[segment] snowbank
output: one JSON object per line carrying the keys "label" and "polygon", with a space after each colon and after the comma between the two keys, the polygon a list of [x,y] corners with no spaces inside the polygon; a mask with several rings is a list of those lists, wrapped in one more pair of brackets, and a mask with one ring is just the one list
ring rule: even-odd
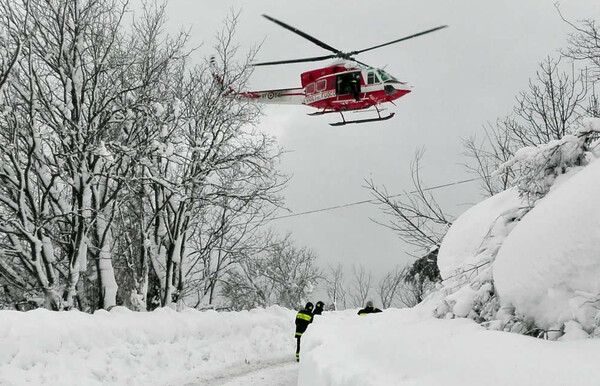
{"label": "snowbank", "polygon": [[522,385],[576,385],[580,386],[597,385],[600,378],[600,366],[596,363],[600,353],[600,340],[583,340],[567,342],[546,341],[521,335],[487,330],[469,319],[458,319],[446,320],[433,318],[426,308],[416,309],[388,309],[382,313],[359,317],[353,312],[347,312],[336,315],[322,315],[308,330],[304,337],[300,364],[299,385],[322,386],[384,386],[405,385],[409,386],[470,385],[478,386],[484,384],[489,386]]}
{"label": "snowbank", "polygon": [[443,281],[438,287],[436,292],[429,297],[427,306],[432,308],[436,316],[443,318],[466,317],[480,321],[494,319],[498,306],[498,302],[494,294],[492,275],[493,264],[497,253],[504,240],[514,227],[517,221],[526,211],[516,189],[510,189],[487,199],[470,208],[457,219],[444,237],[438,256],[438,265]]}
{"label": "snowbank", "polygon": [[293,337],[295,311],[274,306],[267,309],[238,312],[224,312],[187,310],[179,313],[167,308],[148,313],[138,313],[119,307],[109,311],[99,311],[92,315],[76,311],[54,312],[41,309],[27,312],[0,311],[0,385],[182,385],[188,382],[202,383],[229,371],[261,362],[293,360],[295,345]]}
{"label": "snowbank", "polygon": [[[443,239],[438,256],[438,265],[442,278],[446,281],[457,277],[466,272],[470,272],[489,259],[493,249],[485,243],[494,229],[494,225],[508,213],[514,213],[522,204],[516,189],[511,189],[484,200],[466,211],[455,221]],[[502,231],[502,235],[508,232]],[[496,243],[497,248],[500,243]]]}
{"label": "snowbank", "polygon": [[600,162],[596,161],[566,181],[557,186],[526,215],[505,240],[496,257],[493,277],[502,305],[514,305],[516,312],[533,318],[538,326],[547,329],[560,326],[568,320],[575,320],[591,333],[594,327],[594,320],[600,304],[600,257],[598,253],[600,247]]}

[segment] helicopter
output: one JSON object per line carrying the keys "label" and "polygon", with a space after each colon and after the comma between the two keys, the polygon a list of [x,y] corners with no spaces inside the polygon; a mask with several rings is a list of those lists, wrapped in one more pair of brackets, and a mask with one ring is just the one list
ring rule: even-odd
{"label": "helicopter", "polygon": [[[371,66],[353,58],[358,54],[400,42],[440,30],[447,27],[446,25],[436,27],[385,43],[359,50],[345,52],[337,49],[285,23],[267,15],[261,15],[268,20],[308,40],[322,48],[333,53],[328,55],[287,60],[253,63],[254,67],[319,61],[331,59],[335,61],[328,66],[308,71],[301,74],[301,87],[244,92],[237,95],[266,104],[281,104],[306,105],[320,110],[307,115],[314,116],[335,113],[340,113],[342,121],[329,124],[332,126],[341,126],[352,123],[363,123],[387,120],[395,116],[393,112],[382,116],[380,105],[393,101],[411,92],[411,86],[404,82],[400,81],[382,69]],[[344,112],[366,110],[372,107],[376,110],[377,117],[357,120],[346,120]]]}

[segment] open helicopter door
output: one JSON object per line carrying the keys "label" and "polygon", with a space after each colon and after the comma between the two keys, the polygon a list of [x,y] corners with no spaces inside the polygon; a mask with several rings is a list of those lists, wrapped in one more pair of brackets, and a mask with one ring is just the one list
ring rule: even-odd
{"label": "open helicopter door", "polygon": [[352,71],[350,72],[345,72],[337,74],[336,85],[336,95],[340,96],[343,95],[351,95],[357,100],[361,99],[359,97],[361,90],[361,71]]}

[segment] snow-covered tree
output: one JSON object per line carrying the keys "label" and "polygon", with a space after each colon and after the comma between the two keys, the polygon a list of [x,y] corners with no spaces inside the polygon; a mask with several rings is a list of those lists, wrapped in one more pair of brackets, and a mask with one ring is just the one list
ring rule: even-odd
{"label": "snow-covered tree", "polygon": [[[157,120],[146,126],[153,137],[152,150],[140,160],[139,176],[142,190],[143,234],[144,256],[148,256],[153,270],[161,284],[160,292],[161,304],[165,306],[182,299],[186,292],[186,279],[198,281],[197,268],[210,270],[209,266],[198,263],[198,259],[207,259],[211,252],[223,253],[224,239],[229,233],[223,226],[232,227],[232,218],[241,223],[254,221],[270,212],[266,204],[278,205],[279,199],[277,193],[283,181],[275,168],[280,152],[273,139],[255,128],[260,112],[258,106],[228,93],[228,87],[242,89],[249,73],[251,54],[240,66],[234,62],[235,48],[232,44],[236,18],[227,22],[215,49],[222,61],[218,63],[206,63],[190,68],[183,62],[181,68],[172,68],[174,72],[167,82],[152,91],[166,99],[164,103],[155,103],[153,114]],[[215,81],[215,73],[219,74],[220,81]],[[157,52],[158,57],[168,53]],[[205,232],[217,232],[210,235]]]}
{"label": "snow-covered tree", "polygon": [[302,308],[322,275],[319,269],[315,266],[316,256],[310,249],[295,247],[290,235],[280,238],[274,235],[265,236],[267,243],[263,250],[253,254],[239,257],[237,266],[229,270],[228,275],[223,278],[223,287],[222,294],[229,303],[230,307],[236,310],[244,309],[275,304],[294,309]]}
{"label": "snow-covered tree", "polygon": [[[251,221],[261,222],[280,203],[277,193],[283,181],[275,167],[280,152],[273,139],[256,130],[259,107],[225,92],[222,85],[242,86],[248,75],[248,56],[240,66],[236,64],[232,39],[235,22],[228,23],[216,49],[222,61],[214,65],[190,66],[185,48],[187,32],[172,37],[163,35],[166,6],[147,5],[127,32],[123,22],[127,5],[117,0],[30,1],[22,7],[4,7],[0,14],[12,20],[5,28],[17,26],[27,33],[7,82],[1,89],[0,148],[0,273],[11,286],[22,288],[32,296],[43,294],[50,309],[77,307],[84,309],[109,308],[120,302],[139,310],[147,308],[149,292],[164,306],[186,294],[185,279],[198,279],[191,256],[207,258],[206,251],[228,254],[216,266],[219,273],[232,254],[227,248],[236,244]],[[214,72],[219,72],[220,82],[215,81]],[[212,275],[212,293],[216,278]]]}
{"label": "snow-covered tree", "polygon": [[[1,0],[0,6],[4,12],[0,12],[0,20],[2,20],[0,27],[0,91],[6,82],[19,57],[27,35],[27,30],[28,23],[22,23],[27,19],[29,12],[27,1],[19,2],[8,0]],[[19,11],[12,11],[13,7]]]}
{"label": "snow-covered tree", "polygon": [[[64,302],[67,307],[72,307],[80,274],[87,269],[88,246],[92,243],[92,229],[101,229],[95,233],[106,234],[101,228],[104,221],[93,207],[93,189],[100,189],[109,197],[111,193],[106,180],[101,176],[109,163],[106,143],[119,131],[115,100],[123,93],[119,80],[125,58],[118,30],[125,10],[124,5],[112,0],[92,2],[78,1],[28,1],[25,9],[15,7],[6,9],[12,19],[21,21],[28,31],[27,40],[3,94],[3,103],[8,105],[9,112],[3,119],[3,132],[7,147],[3,149],[5,204],[9,211],[5,219],[7,233],[12,234],[14,250],[28,253],[40,286],[53,309],[62,308],[60,273],[64,280]],[[91,252],[96,258],[103,306],[115,305],[116,285],[110,259],[97,250]]]}

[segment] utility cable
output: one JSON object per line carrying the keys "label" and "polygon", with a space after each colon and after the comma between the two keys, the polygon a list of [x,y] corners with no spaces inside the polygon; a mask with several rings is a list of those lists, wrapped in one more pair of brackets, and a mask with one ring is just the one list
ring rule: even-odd
{"label": "utility cable", "polygon": [[[285,215],[271,218],[269,221],[300,216],[310,214],[327,211],[369,203],[377,203],[379,200],[373,199],[368,200],[358,201],[340,205],[323,208]],[[451,186],[458,185],[474,181],[480,178],[473,178],[455,182],[438,185],[431,187],[422,189],[422,191],[427,191],[439,189]],[[389,196],[390,198],[397,197],[409,194],[417,193],[419,191],[415,190],[407,193],[401,193]]]}

